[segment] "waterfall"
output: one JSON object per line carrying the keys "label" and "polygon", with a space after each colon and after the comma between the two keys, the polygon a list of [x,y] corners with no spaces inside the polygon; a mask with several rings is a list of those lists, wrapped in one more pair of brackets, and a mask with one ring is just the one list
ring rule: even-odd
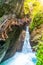
{"label": "waterfall", "polygon": [[26,35],[24,40],[24,44],[21,52],[16,52],[14,56],[7,60],[1,64],[0,65],[36,65],[36,57],[34,52],[32,52],[31,46],[29,41],[30,37],[28,27],[27,25],[26,30]]}
{"label": "waterfall", "polygon": [[26,34],[23,47],[22,50],[23,54],[24,53],[32,52],[32,51],[29,40],[30,39],[29,30],[28,25],[26,28]]}

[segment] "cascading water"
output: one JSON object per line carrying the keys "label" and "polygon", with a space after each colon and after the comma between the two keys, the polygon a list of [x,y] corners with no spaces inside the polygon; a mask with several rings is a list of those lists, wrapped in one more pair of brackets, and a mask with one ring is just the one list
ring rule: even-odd
{"label": "cascading water", "polygon": [[32,52],[32,51],[29,40],[30,38],[28,27],[27,25],[26,30],[26,36],[24,42],[23,49],[22,47],[22,52],[25,53]]}
{"label": "cascading water", "polygon": [[33,53],[32,51],[29,40],[30,36],[29,35],[28,25],[26,28],[26,34],[23,47],[21,52],[16,52],[14,56],[11,58],[7,60],[1,64],[0,65],[35,65],[36,63],[36,59],[34,51]]}

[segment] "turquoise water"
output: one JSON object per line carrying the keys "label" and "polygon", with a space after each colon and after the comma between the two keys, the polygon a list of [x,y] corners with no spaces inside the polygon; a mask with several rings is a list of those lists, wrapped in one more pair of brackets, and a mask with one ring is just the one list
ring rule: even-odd
{"label": "turquoise water", "polygon": [[32,51],[29,40],[30,39],[28,27],[27,25],[26,30],[26,35],[24,40],[24,44],[21,52],[16,52],[14,56],[2,63],[0,65],[36,65],[36,59],[35,52],[32,52]]}

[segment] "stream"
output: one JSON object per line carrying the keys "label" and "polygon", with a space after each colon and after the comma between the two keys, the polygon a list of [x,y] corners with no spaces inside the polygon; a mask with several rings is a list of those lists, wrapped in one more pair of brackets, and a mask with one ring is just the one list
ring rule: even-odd
{"label": "stream", "polygon": [[28,26],[26,28],[26,35],[24,40],[24,44],[21,52],[16,52],[13,57],[12,57],[0,64],[1,65],[36,65],[36,59],[35,52],[32,51],[31,46],[29,40],[30,38]]}

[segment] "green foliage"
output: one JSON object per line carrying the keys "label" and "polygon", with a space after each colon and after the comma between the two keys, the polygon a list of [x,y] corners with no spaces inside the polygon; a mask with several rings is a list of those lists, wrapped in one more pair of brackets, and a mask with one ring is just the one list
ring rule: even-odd
{"label": "green foliage", "polygon": [[8,3],[4,3],[7,2],[4,0],[2,0],[0,3],[0,17],[1,17],[5,14],[14,14],[19,17],[21,17],[23,13],[23,2],[25,1],[21,0],[11,0],[7,1]]}
{"label": "green foliage", "polygon": [[43,41],[39,41],[36,54],[37,60],[37,61],[36,65],[43,65]]}
{"label": "green foliage", "polygon": [[36,27],[43,23],[43,13],[41,12],[40,12],[37,14],[36,15],[33,20],[34,23]]}
{"label": "green foliage", "polygon": [[8,14],[12,12],[12,8],[11,10],[12,7],[8,4],[4,4],[6,3],[0,5],[0,16],[1,18],[4,14]]}
{"label": "green foliage", "polygon": [[12,9],[12,8],[9,4],[5,4],[5,2],[2,6],[5,12],[5,14],[8,14],[13,12]]}
{"label": "green foliage", "polygon": [[30,24],[30,28],[31,32],[35,27],[41,26],[39,25],[43,24],[43,13],[42,12],[38,12],[34,17],[31,23]]}
{"label": "green foliage", "polygon": [[24,13],[26,14],[31,13],[31,16],[34,17],[38,11],[39,12],[41,9],[41,5],[39,1],[37,0],[24,0]]}
{"label": "green foliage", "polygon": [[4,14],[4,10],[2,6],[0,4],[0,16],[1,18]]}
{"label": "green foliage", "polygon": [[30,31],[34,31],[33,30],[35,26],[33,20],[30,24],[29,29],[30,27]]}

